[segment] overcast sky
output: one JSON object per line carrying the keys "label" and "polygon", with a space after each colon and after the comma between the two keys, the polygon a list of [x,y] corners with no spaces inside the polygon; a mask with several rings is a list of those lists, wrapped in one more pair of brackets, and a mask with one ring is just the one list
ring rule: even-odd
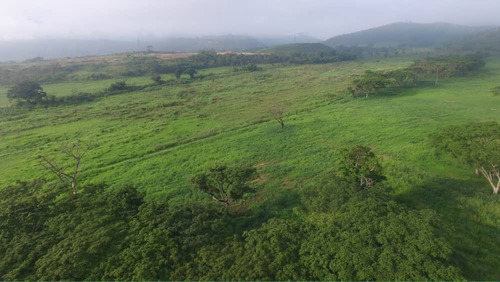
{"label": "overcast sky", "polygon": [[436,22],[447,22],[468,25],[500,25],[500,0],[0,0],[0,40],[43,38],[84,38],[135,39],[153,36],[186,35],[192,36],[203,35],[241,34],[248,35],[285,35],[304,33],[323,39],[336,35],[360,30],[394,22],[406,21],[423,23]]}

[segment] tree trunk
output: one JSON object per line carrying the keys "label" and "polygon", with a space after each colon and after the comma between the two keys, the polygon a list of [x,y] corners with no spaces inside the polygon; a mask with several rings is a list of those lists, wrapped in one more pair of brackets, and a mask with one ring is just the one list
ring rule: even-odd
{"label": "tree trunk", "polygon": [[437,67],[436,72],[435,87],[439,86],[438,85],[439,73],[439,67],[438,69]]}
{"label": "tree trunk", "polygon": [[281,128],[284,129],[285,127],[284,121],[280,121]]}
{"label": "tree trunk", "polygon": [[[481,167],[476,170],[476,174],[478,170],[488,181],[490,185],[493,190],[493,194],[498,194],[498,192],[500,188],[500,179],[498,171],[496,169],[497,166],[495,165],[491,165],[493,171],[491,172],[487,171],[484,167]],[[494,182],[494,178],[496,174],[497,182],[495,186]]]}

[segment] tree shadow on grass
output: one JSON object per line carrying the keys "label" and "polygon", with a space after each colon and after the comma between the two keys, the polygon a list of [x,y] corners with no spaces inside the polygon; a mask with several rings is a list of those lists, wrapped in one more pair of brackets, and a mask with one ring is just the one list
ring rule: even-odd
{"label": "tree shadow on grass", "polygon": [[453,263],[459,267],[467,279],[478,280],[494,280],[500,278],[500,225],[498,219],[499,215],[487,208],[500,205],[500,198],[492,195],[486,185],[475,182],[444,178],[436,178],[414,188],[407,192],[397,196],[399,201],[418,209],[431,209],[436,211],[441,217],[443,224],[452,228],[440,228],[441,235],[451,244],[454,252]]}
{"label": "tree shadow on grass", "polygon": [[258,202],[253,205],[246,211],[239,214],[235,221],[236,230],[240,233],[249,230],[258,228],[263,224],[272,218],[290,219],[296,216],[292,209],[298,206],[301,202],[300,196],[297,192],[289,190],[284,190],[280,191],[277,191],[261,202]]}

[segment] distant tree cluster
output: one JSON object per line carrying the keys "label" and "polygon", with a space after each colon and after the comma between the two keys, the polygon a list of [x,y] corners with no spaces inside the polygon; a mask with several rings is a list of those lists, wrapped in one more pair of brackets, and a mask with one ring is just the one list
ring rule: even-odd
{"label": "distant tree cluster", "polygon": [[[39,83],[32,81],[21,81],[9,88],[7,95],[8,99],[15,102],[17,106],[34,106],[51,107],[63,105],[71,105],[89,102],[102,97],[140,90],[148,86],[143,86],[127,85],[126,81],[122,80],[111,83],[109,87],[103,90],[93,93],[80,92],[65,96],[57,97],[53,95],[47,95]],[[165,83],[161,79],[162,84]]]}
{"label": "distant tree cluster", "polygon": [[274,64],[278,63],[285,64],[316,64],[336,62],[356,59],[356,56],[348,52],[340,51],[323,52],[312,54],[299,53],[285,54],[267,54],[263,53],[245,54],[231,53],[219,54],[214,51],[202,51],[192,56],[175,60],[171,60],[163,61],[155,57],[149,56],[129,56],[126,61],[126,71],[121,74],[125,76],[135,76],[149,74],[158,74],[173,73],[178,79],[183,74],[188,74],[192,79],[198,70],[215,67],[228,66],[236,67],[238,70],[253,71],[259,70],[256,64]]}
{"label": "distant tree cluster", "polygon": [[74,64],[62,65],[58,63],[48,62],[50,63],[45,63],[31,64],[25,67],[20,67],[15,65],[11,67],[0,68],[0,84],[13,85],[20,81],[48,82],[53,83],[67,80],[70,74],[83,68],[83,64]]}
{"label": "distant tree cluster", "polygon": [[358,78],[354,80],[347,90],[354,98],[362,95],[367,98],[371,95],[377,94],[384,90],[415,86],[420,82],[432,78],[434,86],[438,86],[440,78],[445,78],[462,75],[477,71],[486,64],[480,54],[475,55],[465,55],[463,56],[455,55],[427,58],[415,61],[410,67],[404,69],[382,72],[367,71]]}

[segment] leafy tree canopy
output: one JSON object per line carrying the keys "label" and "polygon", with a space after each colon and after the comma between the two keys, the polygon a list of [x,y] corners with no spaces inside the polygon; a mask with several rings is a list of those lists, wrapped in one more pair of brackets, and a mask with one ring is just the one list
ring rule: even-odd
{"label": "leafy tree canopy", "polygon": [[8,90],[7,95],[8,99],[15,99],[19,101],[19,102],[23,102],[29,104],[36,104],[41,102],[47,95],[43,90],[39,83],[32,81],[22,81],[17,83]]}

